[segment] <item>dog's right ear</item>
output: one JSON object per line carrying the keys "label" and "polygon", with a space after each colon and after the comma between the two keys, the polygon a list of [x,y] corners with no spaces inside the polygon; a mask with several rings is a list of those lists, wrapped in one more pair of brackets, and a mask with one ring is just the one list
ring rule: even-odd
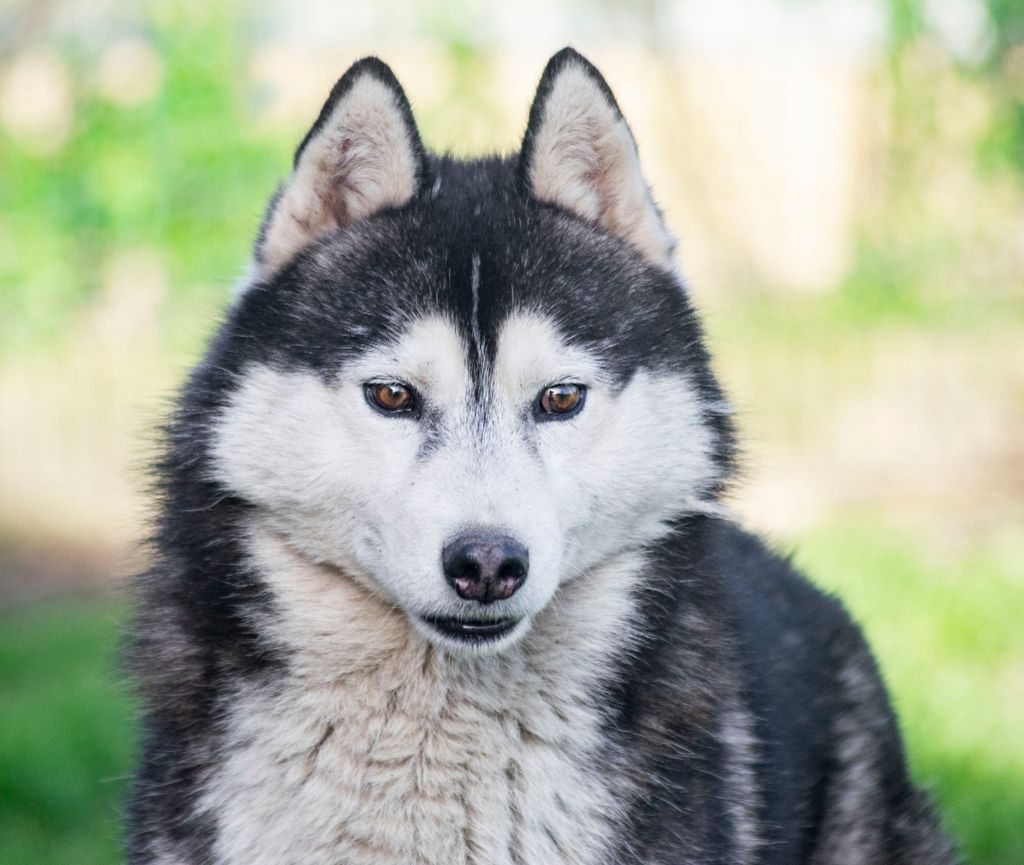
{"label": "dog's right ear", "polygon": [[256,270],[262,277],[277,270],[318,237],[385,209],[403,206],[423,187],[427,172],[427,160],[406,95],[389,67],[378,59],[370,56],[355,63],[334,86],[319,116],[296,151],[292,174],[271,200],[254,249]]}
{"label": "dog's right ear", "polygon": [[632,244],[648,261],[672,271],[674,243],[642,173],[635,140],[606,81],[592,64],[571,48],[565,48],[550,59],[542,76],[531,110],[520,156],[519,169],[521,180],[533,196],[592,222]]}

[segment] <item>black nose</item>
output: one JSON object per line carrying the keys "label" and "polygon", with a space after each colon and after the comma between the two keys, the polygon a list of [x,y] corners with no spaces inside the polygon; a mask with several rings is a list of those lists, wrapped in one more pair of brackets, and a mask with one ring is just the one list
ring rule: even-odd
{"label": "black nose", "polygon": [[525,582],[528,569],[528,553],[525,547],[508,535],[477,531],[460,534],[445,546],[442,553],[442,565],[446,578],[460,597],[486,604],[511,597]]}

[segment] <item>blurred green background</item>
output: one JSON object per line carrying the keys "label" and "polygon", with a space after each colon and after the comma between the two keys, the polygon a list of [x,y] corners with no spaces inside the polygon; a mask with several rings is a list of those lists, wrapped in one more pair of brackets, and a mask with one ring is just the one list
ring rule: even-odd
{"label": "blurred green background", "polygon": [[0,863],[99,865],[119,861],[119,818],[135,747],[131,703],[116,671],[116,647],[126,608],[116,590],[145,558],[144,466],[165,401],[199,352],[242,269],[261,209],[334,79],[362,53],[384,55],[406,85],[429,146],[464,154],[515,147],[546,56],[570,41],[603,68],[634,128],[650,179],[681,242],[681,258],[746,437],[745,476],[731,497],[736,510],[845,601],[870,634],[903,719],[916,778],[933,791],[969,862],[997,865],[1024,863],[1024,4],[1017,0],[685,0],[520,2],[486,7],[466,2],[135,2],[0,3]]}

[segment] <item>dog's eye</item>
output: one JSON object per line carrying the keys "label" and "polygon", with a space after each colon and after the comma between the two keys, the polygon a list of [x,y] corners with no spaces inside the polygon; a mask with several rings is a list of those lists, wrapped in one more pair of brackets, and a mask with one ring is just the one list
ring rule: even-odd
{"label": "dog's eye", "polygon": [[398,382],[385,382],[383,383],[370,383],[363,386],[366,397],[370,404],[382,411],[389,413],[407,413],[413,411],[416,406],[416,393],[411,386]]}
{"label": "dog's eye", "polygon": [[585,398],[586,390],[583,385],[563,383],[548,386],[540,393],[537,403],[537,417],[545,419],[561,419],[576,414],[582,408]]}

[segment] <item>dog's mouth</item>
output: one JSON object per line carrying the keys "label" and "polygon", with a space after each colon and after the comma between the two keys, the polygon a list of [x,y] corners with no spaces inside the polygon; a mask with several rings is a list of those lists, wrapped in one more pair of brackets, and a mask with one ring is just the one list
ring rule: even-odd
{"label": "dog's mouth", "polygon": [[448,637],[465,643],[478,645],[497,641],[512,632],[521,620],[509,618],[490,620],[468,620],[452,618],[428,616],[423,619],[426,623],[439,632]]}

